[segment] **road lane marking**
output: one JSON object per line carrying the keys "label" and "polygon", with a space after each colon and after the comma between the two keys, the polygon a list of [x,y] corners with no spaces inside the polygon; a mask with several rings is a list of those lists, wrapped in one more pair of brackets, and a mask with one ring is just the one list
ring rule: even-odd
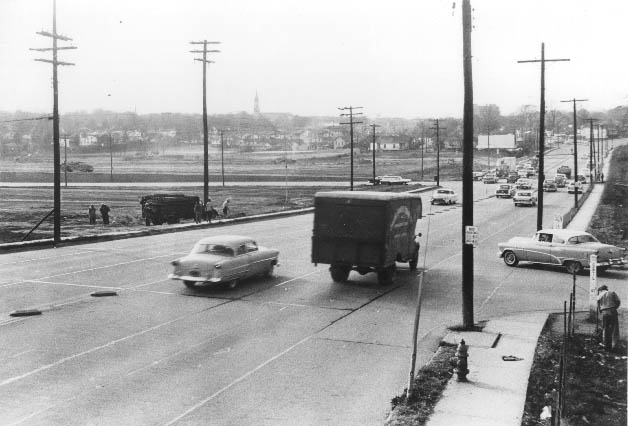
{"label": "road lane marking", "polygon": [[233,381],[211,395],[196,404],[181,414],[164,425],[169,426],[177,422],[186,416],[204,405],[210,401],[244,380],[267,365],[304,343],[311,339],[314,335],[310,335],[299,341],[278,354],[272,357],[248,372]]}
{"label": "road lane marking", "polygon": [[183,319],[187,316],[182,316],[171,320],[140,331],[109,342],[105,344],[65,357],[55,362],[47,364],[23,374],[6,379],[0,383],[0,387],[7,385],[28,377],[50,369],[75,359],[118,344],[125,341],[142,335],[174,323]]}
{"label": "road lane marking", "polygon": [[102,286],[98,285],[93,285],[79,284],[59,282],[45,281],[43,280],[35,279],[33,280],[26,280],[23,282],[29,282],[45,284],[65,286],[79,287],[88,288],[111,289],[112,290],[125,290],[125,287]]}
{"label": "road lane marking", "polygon": [[293,278],[275,285],[275,287],[282,286],[291,282],[297,280],[316,274],[321,272],[320,270],[316,270],[306,274],[299,276]]}
{"label": "road lane marking", "polygon": [[75,252],[66,254],[50,256],[35,258],[24,259],[16,261],[4,263],[0,263],[0,266],[10,266],[22,263],[37,261],[47,260],[52,259],[57,259],[63,257],[75,256],[77,255],[89,253],[88,251],[78,251],[80,252]]}

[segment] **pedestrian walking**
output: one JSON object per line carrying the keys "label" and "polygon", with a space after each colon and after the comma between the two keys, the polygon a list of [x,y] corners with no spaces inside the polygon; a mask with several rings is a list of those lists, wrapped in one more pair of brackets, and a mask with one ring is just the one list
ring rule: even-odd
{"label": "pedestrian walking", "polygon": [[204,211],[204,207],[202,201],[199,200],[195,206],[194,205],[195,223],[201,223]]}
{"label": "pedestrian walking", "polygon": [[225,217],[228,217],[230,205],[230,198],[228,198],[223,202],[222,207],[223,216]]}
{"label": "pedestrian walking", "polygon": [[103,220],[103,224],[107,225],[108,223],[109,225],[109,215],[110,209],[107,205],[103,203],[100,208],[100,212]]}
{"label": "pedestrian walking", "polygon": [[603,184],[604,180],[604,173],[602,172],[600,176],[601,177],[601,181]]}
{"label": "pedestrian walking", "polygon": [[619,326],[617,309],[619,308],[621,302],[617,294],[613,291],[609,291],[607,285],[603,285],[598,288],[597,304],[602,316],[603,343],[606,351],[616,351],[619,340]]}
{"label": "pedestrian walking", "polygon": [[205,218],[208,223],[211,223],[211,220],[218,216],[218,213],[215,209],[211,203],[211,199],[208,199],[208,202],[206,203],[205,210]]}
{"label": "pedestrian walking", "polygon": [[88,213],[89,221],[90,225],[95,225],[96,223],[96,209],[94,205],[92,203],[88,209]]}

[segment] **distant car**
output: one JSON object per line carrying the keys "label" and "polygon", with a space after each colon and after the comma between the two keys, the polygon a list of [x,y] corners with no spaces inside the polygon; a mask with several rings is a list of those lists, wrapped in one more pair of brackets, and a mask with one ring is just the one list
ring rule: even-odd
{"label": "distant car", "polygon": [[532,190],[518,190],[513,197],[513,202],[515,206],[526,205],[531,206],[535,206],[537,203],[537,197]]}
{"label": "distant car", "polygon": [[571,180],[567,182],[567,192],[571,194],[577,193],[581,194],[582,192],[582,183],[578,181],[579,182],[573,182],[575,181]]}
{"label": "distant car", "polygon": [[66,164],[61,163],[61,171],[73,172],[77,171],[82,172],[93,172],[94,169],[92,165],[83,162],[77,161],[71,161],[73,162],[69,162]]}
{"label": "distant car", "polygon": [[476,181],[481,181],[485,174],[486,173],[479,171],[481,172],[473,172],[473,180]]}
{"label": "distant car", "polygon": [[519,174],[516,172],[510,172],[507,177],[507,179],[506,177],[507,183],[515,183],[519,178]]}
{"label": "distant car", "polygon": [[438,204],[456,204],[458,200],[458,196],[453,189],[441,188],[432,193],[430,201],[431,205]]}
{"label": "distant car", "polygon": [[526,175],[528,178],[536,175],[536,171],[535,169],[530,167],[525,169]]}
{"label": "distant car", "polygon": [[373,185],[377,185],[381,184],[381,176],[377,176],[374,178],[370,178],[369,177],[368,182]]}
{"label": "distant car", "polygon": [[500,184],[496,190],[495,194],[496,198],[510,198],[513,196],[513,192],[514,186],[510,184]]}
{"label": "distant car", "polygon": [[572,171],[571,168],[569,166],[563,165],[564,166],[560,166],[557,170],[557,173],[563,174],[565,175],[568,180],[569,178],[570,180]]}
{"label": "distant car", "polygon": [[597,269],[603,271],[614,266],[626,265],[626,249],[602,243],[589,233],[582,231],[563,229],[548,229],[538,231],[533,237],[514,237],[507,242],[498,244],[499,256],[509,266],[515,266],[521,261],[546,264],[561,265],[567,268],[569,272],[579,272],[584,268],[590,268],[590,255],[597,254]]}
{"label": "distant car", "polygon": [[566,186],[566,183],[567,179],[566,175],[559,173],[558,173],[554,176],[554,180],[558,188],[562,188]]}
{"label": "distant car", "polygon": [[578,174],[576,178],[577,181],[583,184],[586,184],[587,179],[586,178],[584,175],[580,174]]}
{"label": "distant car", "polygon": [[525,178],[521,178],[517,180],[516,185],[516,189],[532,189],[532,183],[529,179]]}
{"label": "distant car", "polygon": [[548,192],[557,192],[557,186],[554,180],[548,179],[546,179],[543,184],[543,191]]}
{"label": "distant car", "polygon": [[211,283],[226,283],[232,288],[236,287],[239,281],[257,275],[271,276],[278,263],[279,250],[259,246],[251,237],[232,235],[221,235],[204,238],[198,241],[188,255],[170,262],[174,267],[173,273],[169,274],[168,278],[182,281],[186,287],[193,288],[196,284]]}
{"label": "distant car", "polygon": [[412,181],[409,179],[405,179],[400,176],[385,175],[387,176],[382,176],[379,178],[380,184],[394,185],[397,184],[404,184],[406,185]]}
{"label": "distant car", "polygon": [[484,176],[482,180],[484,184],[490,184],[497,183],[498,181],[498,179],[496,175],[494,174],[488,174]]}

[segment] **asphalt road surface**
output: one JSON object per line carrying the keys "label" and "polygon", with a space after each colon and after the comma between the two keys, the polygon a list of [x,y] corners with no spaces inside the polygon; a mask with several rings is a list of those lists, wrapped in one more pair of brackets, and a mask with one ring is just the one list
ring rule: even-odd
{"label": "asphalt road surface", "polygon": [[[378,287],[375,275],[351,273],[348,284],[333,284],[326,265],[310,264],[311,214],[148,237],[0,255],[0,425],[382,425],[392,397],[403,392],[409,371],[418,275],[399,263],[394,286]],[[475,250],[474,299],[476,321],[521,311],[560,310],[571,289],[572,278],[561,269],[528,265],[510,269],[497,256],[497,243],[516,235],[531,235],[536,229],[536,208],[514,207],[511,200],[491,197],[496,185],[474,184],[474,222],[480,231],[480,246]],[[461,206],[429,206],[429,192],[424,197],[424,217],[420,222],[423,243],[419,266],[426,271],[420,327],[419,366],[429,359],[445,327],[461,323]],[[237,288],[213,287],[190,289],[167,278],[171,260],[187,253],[200,237],[228,233],[255,236],[260,244],[280,249],[280,264],[272,278],[243,281]],[[566,213],[574,198],[563,190],[545,195],[544,222],[550,227],[555,213]],[[587,307],[588,276],[582,274],[577,281],[577,308]],[[627,272],[609,272],[598,280],[616,288]],[[42,316],[9,317],[11,310],[41,308]],[[569,161],[571,157],[556,155],[546,157],[547,171]],[[96,290],[116,290],[117,297],[90,297]],[[450,185],[459,191],[461,183]]]}

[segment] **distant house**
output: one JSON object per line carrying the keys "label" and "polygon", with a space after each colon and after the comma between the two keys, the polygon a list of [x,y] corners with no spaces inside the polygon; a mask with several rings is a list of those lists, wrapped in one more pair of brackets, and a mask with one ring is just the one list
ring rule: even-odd
{"label": "distant house", "polygon": [[79,139],[79,146],[92,146],[97,144],[97,135],[92,133],[90,134],[80,134]]}
{"label": "distant house", "polygon": [[407,142],[402,141],[401,139],[393,136],[383,136],[379,138],[379,143],[378,143],[380,151],[399,151],[407,149]]}

